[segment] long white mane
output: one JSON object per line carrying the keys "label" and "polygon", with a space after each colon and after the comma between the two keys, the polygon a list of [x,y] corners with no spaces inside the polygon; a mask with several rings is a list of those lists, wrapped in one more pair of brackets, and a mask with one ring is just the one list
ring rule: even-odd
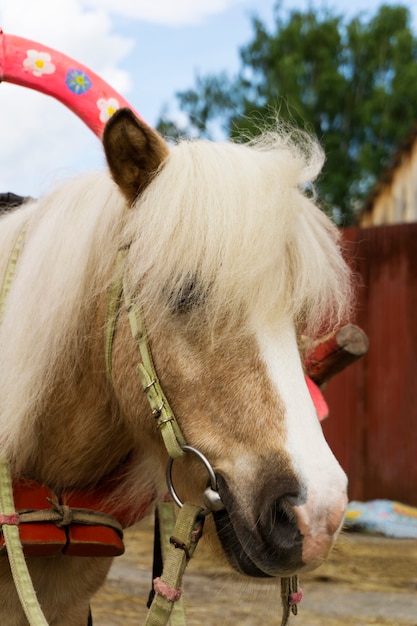
{"label": "long white mane", "polygon": [[25,244],[8,298],[0,333],[0,430],[3,444],[13,450],[22,429],[28,429],[42,411],[48,393],[57,377],[65,377],[70,385],[84,356],[94,317],[97,296],[108,286],[115,257],[120,244],[130,244],[127,270],[131,289],[140,293],[146,307],[156,300],[170,310],[173,299],[182,294],[186,284],[199,285],[202,301],[215,315],[225,311],[231,321],[244,318],[249,311],[271,324],[284,314],[293,316],[311,335],[344,319],[351,298],[349,272],[340,254],[338,232],[314,202],[304,194],[302,187],[319,173],[323,159],[322,153],[315,141],[293,142],[286,136],[272,134],[251,146],[228,143],[184,142],[173,148],[168,159],[155,179],[130,210],[107,173],[93,174],[66,183],[38,202],[32,203],[0,219],[0,278],[4,273],[13,244],[23,224],[28,224]]}
{"label": "long white mane", "polygon": [[294,136],[271,132],[252,144],[212,143],[207,141],[183,142],[176,147],[156,180],[139,199],[124,232],[125,243],[132,242],[129,275],[133,290],[146,302],[158,302],[159,311],[169,300],[161,301],[160,294],[169,292],[172,296],[171,302],[181,298],[190,282],[210,313],[204,320],[205,324],[219,313],[228,318],[231,326],[247,312],[270,323],[281,319],[284,313],[299,322],[306,333],[312,335],[329,329],[344,317],[351,302],[350,276],[340,252],[340,233],[304,190],[320,172],[324,157],[320,145],[302,132]]}

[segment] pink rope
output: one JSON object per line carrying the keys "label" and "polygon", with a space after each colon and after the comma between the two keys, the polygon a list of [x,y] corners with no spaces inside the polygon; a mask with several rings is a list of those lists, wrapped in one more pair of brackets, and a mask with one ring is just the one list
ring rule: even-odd
{"label": "pink rope", "polygon": [[182,590],[171,587],[165,583],[159,577],[154,579],[153,584],[154,582],[154,589],[156,593],[162,596],[169,601],[174,602],[179,600],[182,594]]}
{"label": "pink rope", "polygon": [[303,596],[303,592],[301,588],[299,588],[297,592],[294,592],[289,595],[289,605],[292,606],[297,604],[301,602]]}
{"label": "pink rope", "polygon": [[15,526],[19,525],[19,517],[18,513],[14,513],[9,515],[3,514],[0,515],[0,527],[3,525],[13,525]]}

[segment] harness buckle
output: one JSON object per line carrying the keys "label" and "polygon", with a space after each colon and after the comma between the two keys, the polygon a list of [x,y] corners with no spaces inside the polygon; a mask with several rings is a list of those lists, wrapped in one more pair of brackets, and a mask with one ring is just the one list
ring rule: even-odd
{"label": "harness buckle", "polygon": [[163,420],[159,421],[158,424],[159,427],[162,428],[164,424],[169,423],[174,421],[174,418],[172,417],[168,417]]}
{"label": "harness buckle", "polygon": [[[162,400],[161,404],[159,407],[152,410],[152,415],[155,419],[159,418],[164,407],[164,401]],[[171,420],[172,419],[168,420],[171,421]]]}
{"label": "harness buckle", "polygon": [[153,379],[143,387],[143,391],[146,392],[153,386],[157,383],[156,379]]}

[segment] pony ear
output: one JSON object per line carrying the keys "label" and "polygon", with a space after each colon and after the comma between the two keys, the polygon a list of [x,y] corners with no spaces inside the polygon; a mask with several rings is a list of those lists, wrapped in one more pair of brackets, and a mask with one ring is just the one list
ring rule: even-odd
{"label": "pony ear", "polygon": [[150,182],[163,161],[167,158],[169,152],[167,144],[159,134],[137,118],[130,109],[124,108],[115,112],[106,125],[103,135],[103,144],[108,164],[113,178],[116,183],[131,205]]}

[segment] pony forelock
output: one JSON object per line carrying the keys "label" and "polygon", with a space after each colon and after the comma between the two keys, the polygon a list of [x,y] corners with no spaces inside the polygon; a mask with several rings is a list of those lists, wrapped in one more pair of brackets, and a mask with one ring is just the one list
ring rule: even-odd
{"label": "pony forelock", "polygon": [[304,191],[306,186],[318,176],[325,158],[318,143],[304,134],[291,135],[277,132],[267,134],[250,144],[216,143],[205,141],[184,141],[172,149],[170,156],[159,175],[138,200],[124,232],[124,241],[131,244],[129,259],[129,276],[132,292],[138,294],[144,304],[158,303],[159,314],[172,313],[173,303],[181,301],[191,288],[198,306],[191,307],[195,318],[201,318],[204,325],[221,317],[228,319],[232,328],[236,321],[256,317],[268,323],[276,323],[285,315],[297,320],[311,336],[338,324],[347,316],[351,301],[350,273],[341,255],[339,231],[315,204],[314,193]]}

